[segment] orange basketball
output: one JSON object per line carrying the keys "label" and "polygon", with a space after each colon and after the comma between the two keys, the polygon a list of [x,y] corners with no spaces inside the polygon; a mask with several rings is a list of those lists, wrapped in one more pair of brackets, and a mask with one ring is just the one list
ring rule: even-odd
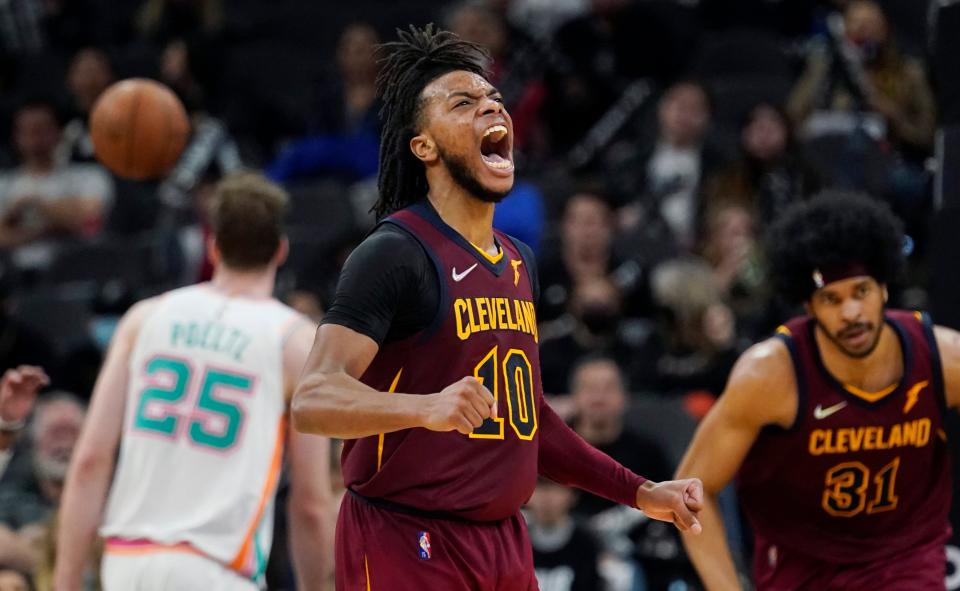
{"label": "orange basketball", "polygon": [[120,81],[110,86],[98,99],[91,112],[89,126],[96,155],[99,161],[118,176],[135,180],[142,180],[159,177],[170,170],[180,157],[189,136],[189,124],[187,114],[181,102],[169,88],[153,80],[135,78]]}

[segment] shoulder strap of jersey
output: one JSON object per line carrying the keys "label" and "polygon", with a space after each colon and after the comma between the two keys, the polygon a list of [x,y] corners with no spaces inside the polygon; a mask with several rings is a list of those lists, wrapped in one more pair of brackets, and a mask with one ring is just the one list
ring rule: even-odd
{"label": "shoulder strap of jersey", "polygon": [[536,260],[532,250],[528,245],[508,234],[495,230],[495,235],[503,245],[508,245],[519,254],[523,263],[534,297],[534,304],[538,306],[539,293],[540,287],[538,283],[538,278],[536,270]]}
{"label": "shoulder strap of jersey", "polygon": [[931,373],[935,389],[942,413],[946,413],[948,408],[944,382],[941,356],[939,350],[934,331],[934,324],[930,314],[922,311],[915,311],[912,315],[915,320],[919,323],[922,329],[923,335],[929,349],[929,353],[931,368]]}
{"label": "shoulder strap of jersey", "polygon": [[805,338],[806,320],[803,316],[791,320],[776,329],[774,337],[784,343],[788,350],[793,368],[797,392],[797,413],[793,424],[785,429],[778,427],[773,428],[776,432],[790,433],[795,431],[802,425],[806,411],[806,395],[807,389],[806,376],[807,372],[801,353],[798,340]]}

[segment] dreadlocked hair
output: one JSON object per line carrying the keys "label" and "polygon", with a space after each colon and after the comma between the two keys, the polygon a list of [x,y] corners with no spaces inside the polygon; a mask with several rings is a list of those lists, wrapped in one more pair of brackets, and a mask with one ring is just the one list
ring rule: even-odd
{"label": "dreadlocked hair", "polygon": [[904,265],[904,242],[903,225],[886,204],[870,197],[827,189],[808,201],[795,204],[785,211],[769,231],[768,240],[768,254],[770,278],[776,293],[792,306],[808,300],[817,288],[811,276],[818,269],[855,264],[862,265],[877,282],[886,283],[897,281]]}
{"label": "dreadlocked hair", "polygon": [[379,159],[380,165],[378,179],[379,198],[372,208],[378,219],[390,214],[425,196],[428,190],[424,166],[409,149],[409,142],[417,134],[422,106],[421,92],[433,80],[449,72],[463,70],[487,77],[490,54],[481,46],[461,39],[451,32],[437,29],[431,23],[420,30],[411,24],[408,31],[397,29],[399,40],[378,46],[378,62],[381,67],[376,81],[377,95],[382,103],[380,114],[382,125]]}

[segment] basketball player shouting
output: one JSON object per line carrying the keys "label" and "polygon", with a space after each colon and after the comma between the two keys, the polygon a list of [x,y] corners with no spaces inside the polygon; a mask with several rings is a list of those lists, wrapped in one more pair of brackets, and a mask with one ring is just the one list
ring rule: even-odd
{"label": "basketball player shouting", "polygon": [[710,591],[740,589],[714,497],[736,475],[741,503],[755,531],[754,578],[759,590],[914,591],[944,589],[951,492],[948,445],[943,427],[945,408],[960,406],[960,333],[934,325],[925,314],[885,309],[888,283],[901,267],[903,236],[900,225],[885,206],[864,197],[828,193],[788,211],[771,233],[776,239],[769,252],[776,291],[805,307],[808,315],[790,320],[771,338],[746,351],[732,371],[726,390],[699,428],[678,473],[702,476],[707,498],[702,517],[705,535],[684,540],[697,569]]}
{"label": "basketball player shouting", "polygon": [[[287,404],[310,348],[315,325],[272,297],[276,270],[288,252],[281,225],[288,200],[283,190],[255,174],[243,173],[220,182],[213,199],[213,238],[209,248],[215,271],[211,282],[177,290],[138,303],[121,319],[96,385],[89,414],[71,464],[61,508],[54,587],[59,591],[79,590],[98,524],[106,542],[101,577],[105,591],[227,591],[259,588],[272,540],[273,502],[286,441],[289,453],[291,546],[300,589],[321,589],[325,578],[325,504],[329,498],[328,439],[286,432]],[[114,474],[114,459],[119,444],[119,461]]]}
{"label": "basketball player shouting", "polygon": [[495,206],[513,185],[512,124],[498,91],[484,77],[489,57],[480,47],[429,27],[400,33],[401,41],[385,45],[384,67],[378,83],[384,115],[377,213],[386,217],[345,263],[333,304],[319,331],[292,407],[296,429],[347,439],[342,458],[347,493],[341,507],[337,530],[336,567],[337,589],[412,590],[433,589],[536,590],[531,549],[519,508],[531,496],[538,474],[644,510],[650,517],[674,522],[682,530],[699,531],[700,483],[694,479],[654,484],[632,473],[584,442],[542,401],[536,317],[537,284],[535,262],[528,247],[491,227]]}

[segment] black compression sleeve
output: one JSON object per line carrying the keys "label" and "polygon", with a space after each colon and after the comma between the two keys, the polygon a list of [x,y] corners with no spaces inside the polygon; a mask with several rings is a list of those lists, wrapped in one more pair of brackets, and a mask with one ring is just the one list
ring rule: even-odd
{"label": "black compression sleeve", "polygon": [[333,302],[321,323],[343,325],[369,337],[380,344],[405,338],[428,326],[437,314],[440,298],[439,280],[433,264],[417,240],[404,230],[393,224],[387,223],[381,225],[353,251],[343,266]]}

